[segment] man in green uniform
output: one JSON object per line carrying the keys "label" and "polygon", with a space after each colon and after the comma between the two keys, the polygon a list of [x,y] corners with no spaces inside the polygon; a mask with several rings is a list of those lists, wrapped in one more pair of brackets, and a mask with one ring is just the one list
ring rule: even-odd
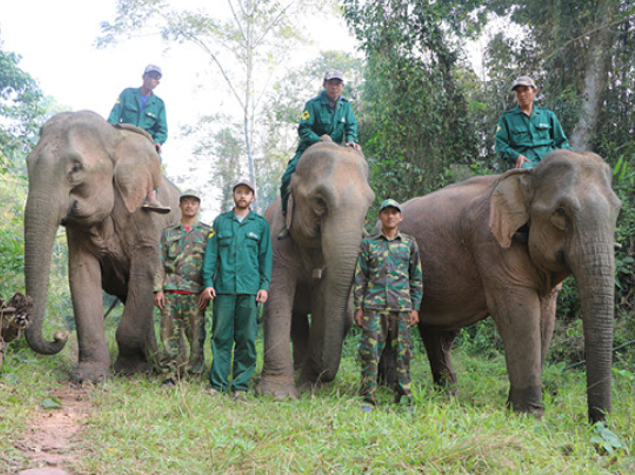
{"label": "man in green uniform", "polygon": [[355,311],[354,319],[357,325],[362,328],[362,342],[360,348],[360,354],[362,362],[362,379],[361,394],[365,402],[375,406],[378,369],[378,363],[388,335],[395,349],[395,366],[397,370],[394,391],[397,404],[405,396],[409,405],[412,399],[410,369],[411,327],[419,322],[419,311],[423,293],[422,273],[419,250],[414,238],[399,231],[398,226],[402,219],[400,204],[390,198],[381,204],[379,218],[382,225],[382,232],[363,238],[357,263],[353,290]]}
{"label": "man in green uniform", "polygon": [[155,305],[161,309],[160,331],[163,350],[163,354],[159,362],[160,369],[164,375],[163,385],[174,385],[181,375],[182,368],[177,367],[179,352],[180,334],[184,331],[190,346],[190,357],[186,362],[188,374],[202,374],[204,362],[205,320],[204,316],[207,302],[199,298],[203,288],[202,284],[201,269],[210,227],[196,219],[200,208],[200,195],[192,190],[188,190],[180,196],[181,222],[163,229],[160,244],[160,261],[155,280],[154,290],[155,294]]}
{"label": "man in green uniform", "polygon": [[233,188],[234,209],[217,217],[209,234],[202,270],[204,290],[200,300],[204,302],[214,299],[213,311],[212,344],[213,360],[210,375],[210,392],[214,394],[230,392],[229,378],[233,351],[233,377],[231,385],[235,400],[245,401],[250,379],[256,366],[257,304],[267,301],[272,268],[272,251],[269,225],[263,217],[251,211],[249,207],[255,198],[255,189],[250,181],[244,179],[237,182]]}
{"label": "man in green uniform", "polygon": [[[161,70],[158,66],[150,64],[145,69],[142,77],[143,83],[140,88],[127,88],[119,95],[107,121],[112,124],[124,123],[134,125],[143,129],[149,133],[154,140],[157,153],[161,154],[161,147],[167,139],[167,126],[165,105],[162,99],[152,92],[158,85],[162,76]],[[156,197],[156,189],[149,192],[143,207],[149,210],[164,213],[170,212],[170,208],[160,204]]]}
{"label": "man in green uniform", "polygon": [[552,111],[534,106],[534,99],[537,89],[533,80],[529,77],[524,76],[516,79],[512,86],[512,91],[516,92],[517,107],[504,113],[498,124],[496,135],[496,149],[502,159],[515,168],[532,168],[539,163],[546,154],[557,149],[571,149],[560,123]]}
{"label": "man in green uniform", "polygon": [[[313,144],[322,141],[332,141],[340,144],[343,142],[359,151],[362,149],[357,142],[357,121],[349,101],[340,95],[344,86],[343,74],[339,71],[334,69],[328,69],[325,74],[323,82],[324,91],[319,95],[306,103],[298,129],[300,141],[294,156],[289,162],[283,175],[280,189],[282,210],[286,216],[288,200],[290,191],[289,187],[292,175],[303,152]],[[288,236],[288,230],[284,230],[277,238],[282,239]]]}

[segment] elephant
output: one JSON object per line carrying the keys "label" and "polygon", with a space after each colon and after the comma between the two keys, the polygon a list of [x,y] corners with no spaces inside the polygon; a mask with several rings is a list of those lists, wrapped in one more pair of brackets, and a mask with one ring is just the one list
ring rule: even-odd
{"label": "elephant", "polygon": [[[68,245],[69,283],[76,325],[79,351],[78,364],[71,374],[71,380],[97,382],[111,376],[110,361],[103,320],[102,289],[120,299],[126,305],[115,335],[119,351],[114,367],[115,371],[125,373],[144,372],[148,370],[148,346],[156,346],[153,322],[153,281],[158,261],[158,244],[162,228],[181,219],[178,204],[179,190],[161,175],[160,163],[151,136],[141,129],[128,125],[111,125],[96,113],[89,111],[59,113],[49,119],[41,128],[39,141],[27,158],[29,188],[25,212],[25,269],[26,291],[34,300],[33,320],[25,334],[29,346],[38,353],[55,354],[65,346],[69,334],[57,332],[51,342],[43,338],[42,330],[49,280],[49,272],[54,241],[59,225],[65,226]],[[147,192],[157,186],[160,202],[171,205],[170,214],[160,215],[140,208]]]}
{"label": "elephant", "polygon": [[419,329],[428,357],[434,382],[453,390],[457,381],[450,355],[452,344],[461,329],[492,315],[502,340],[510,386],[508,402],[516,412],[534,413],[538,418],[543,414],[541,373],[554,329],[557,296],[562,280],[573,273],[580,294],[587,361],[587,391],[589,420],[596,422],[603,419],[611,410],[611,376],[614,294],[614,233],[621,202],[611,188],[611,170],[601,157],[592,153],[577,153],[567,149],[550,152],[534,169],[511,170],[501,175],[479,176],[403,203],[400,230],[415,237],[420,249],[424,281],[424,297],[421,305]]}
{"label": "elephant", "polygon": [[[295,384],[294,370],[301,370],[300,390],[314,388],[335,378],[339,367],[344,339],[352,324],[352,310],[350,296],[356,262],[367,210],[374,199],[374,194],[368,183],[368,165],[363,155],[354,149],[329,142],[318,142],[306,150],[299,161],[290,185],[291,192],[286,220],[290,238],[279,240],[275,238],[284,227],[285,221],[279,199],[266,210],[265,216],[270,225],[273,245],[273,267],[269,299],[265,306],[263,319],[264,333],[264,364],[257,391],[279,397],[298,397],[298,392]],[[291,340],[293,344],[293,364],[291,356]]]}

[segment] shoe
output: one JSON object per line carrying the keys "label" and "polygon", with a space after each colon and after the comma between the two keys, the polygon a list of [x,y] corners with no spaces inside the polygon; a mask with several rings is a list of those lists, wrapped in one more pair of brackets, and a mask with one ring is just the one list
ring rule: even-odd
{"label": "shoe", "polygon": [[233,396],[234,401],[237,402],[248,402],[248,399],[246,391],[242,391],[238,390],[240,391],[234,391]]}
{"label": "shoe", "polygon": [[363,404],[365,405],[360,406],[360,409],[365,412],[370,412],[375,410],[375,406],[373,405],[369,405]]}
{"label": "shoe", "polygon": [[208,387],[203,391],[207,394],[211,396],[218,396],[222,395],[222,393],[212,387]]}
{"label": "shoe", "polygon": [[278,234],[277,238],[278,240],[282,240],[287,238],[290,236],[289,231],[286,227]]}
{"label": "shoe", "polygon": [[364,398],[363,399],[364,403],[374,406],[377,406],[377,402],[375,398],[373,396],[367,395],[362,397]]}
{"label": "shoe", "polygon": [[172,387],[176,386],[176,381],[172,378],[167,378],[161,383],[161,387]]}
{"label": "shoe", "polygon": [[397,394],[399,395],[395,395],[395,399],[394,400],[395,404],[401,404],[403,399],[405,398],[405,404],[408,408],[412,406],[412,399],[411,397],[404,394]]}
{"label": "shoe", "polygon": [[148,211],[156,212],[162,214],[166,214],[170,212],[171,208],[167,206],[162,205],[160,202],[155,199],[150,200],[146,199],[143,204],[142,208]]}

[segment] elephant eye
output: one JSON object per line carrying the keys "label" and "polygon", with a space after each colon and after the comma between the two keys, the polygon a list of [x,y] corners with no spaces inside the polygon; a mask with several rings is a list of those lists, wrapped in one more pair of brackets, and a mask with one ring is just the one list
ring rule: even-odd
{"label": "elephant eye", "polygon": [[320,197],[318,196],[314,198],[315,205],[315,209],[318,214],[323,214],[326,210],[326,205],[325,201]]}
{"label": "elephant eye", "polygon": [[551,221],[557,228],[561,230],[565,230],[566,228],[567,219],[567,215],[564,209],[562,208],[558,208],[554,213],[552,217]]}
{"label": "elephant eye", "polygon": [[71,170],[71,173],[76,173],[82,170],[83,168],[84,167],[80,164],[74,164]]}

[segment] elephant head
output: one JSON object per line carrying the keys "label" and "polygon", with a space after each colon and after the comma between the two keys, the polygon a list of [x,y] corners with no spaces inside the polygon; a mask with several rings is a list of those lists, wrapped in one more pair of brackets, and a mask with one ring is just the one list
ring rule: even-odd
{"label": "elephant head", "polygon": [[614,305],[614,234],[621,203],[611,188],[611,170],[602,158],[592,153],[577,153],[564,150],[549,153],[542,162],[532,170],[513,170],[501,176],[490,201],[490,230],[503,249],[509,248],[518,229],[526,225],[529,229],[527,247],[532,261],[543,274],[550,277],[544,282],[546,292],[572,272],[576,280],[582,306],[587,366],[587,386],[589,417],[593,422],[601,419],[611,410],[611,373]]}
{"label": "elephant head", "polygon": [[27,293],[33,298],[35,305],[33,322],[26,332],[27,341],[34,351],[46,354],[58,353],[64,346],[67,336],[58,333],[53,341],[46,341],[42,335],[42,326],[45,309],[52,251],[59,224],[87,229],[105,224],[115,209],[117,203],[123,203],[120,212],[132,213],[139,206],[149,190],[157,187],[161,180],[160,164],[150,136],[141,129],[114,127],[92,111],[59,113],[45,123],[41,130],[39,141],[27,158],[29,190],[25,214],[25,273]]}

